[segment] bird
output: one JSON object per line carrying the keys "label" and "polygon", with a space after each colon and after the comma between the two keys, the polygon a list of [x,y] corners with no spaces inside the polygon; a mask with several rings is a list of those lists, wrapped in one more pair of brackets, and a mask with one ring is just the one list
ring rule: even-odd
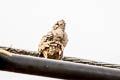
{"label": "bird", "polygon": [[56,22],[53,27],[52,30],[47,33],[47,34],[43,36],[41,40],[39,45],[38,46],[38,52],[40,56],[41,54],[44,58],[48,59],[52,59],[61,60],[63,57],[63,53],[64,49],[66,46],[68,42],[68,37],[66,32],[65,31],[65,27],[66,25],[64,20],[60,20]]}
{"label": "bird", "polygon": [[12,56],[12,53],[1,48],[0,49],[0,54],[2,54],[6,56]]}

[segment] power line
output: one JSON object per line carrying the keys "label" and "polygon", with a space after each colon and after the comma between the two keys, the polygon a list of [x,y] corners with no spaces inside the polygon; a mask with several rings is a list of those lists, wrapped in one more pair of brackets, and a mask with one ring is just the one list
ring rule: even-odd
{"label": "power line", "polygon": [[[87,64],[91,65],[100,66],[112,68],[115,68],[120,69],[120,65],[118,64],[113,64],[102,62],[94,61],[85,59],[81,59],[73,57],[65,57],[61,60],[66,61],[77,63]],[[42,57],[42,55],[39,55],[37,51],[31,51],[20,49],[13,48],[9,47],[6,47],[0,46],[0,48],[4,49],[8,51],[16,54],[29,55],[37,57]]]}
{"label": "power line", "polygon": [[90,65],[82,64],[75,63],[66,61],[50,59],[38,58],[37,57],[21,55],[13,54],[12,56],[8,56],[0,55],[0,70],[16,72],[21,73],[34,75],[50,77],[65,79],[74,80],[120,80],[120,69],[116,69],[103,67]]}

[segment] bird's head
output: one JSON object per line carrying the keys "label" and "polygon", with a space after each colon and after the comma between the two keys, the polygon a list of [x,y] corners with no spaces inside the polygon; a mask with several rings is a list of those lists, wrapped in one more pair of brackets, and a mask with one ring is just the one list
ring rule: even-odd
{"label": "bird's head", "polygon": [[64,32],[65,28],[65,21],[63,20],[59,20],[61,21],[57,21],[57,23],[53,26],[53,30],[62,29]]}

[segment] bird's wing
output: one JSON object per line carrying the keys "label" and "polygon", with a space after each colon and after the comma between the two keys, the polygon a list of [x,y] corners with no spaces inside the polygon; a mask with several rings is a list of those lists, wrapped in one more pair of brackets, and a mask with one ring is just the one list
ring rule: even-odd
{"label": "bird's wing", "polygon": [[38,51],[39,50],[41,53],[41,50],[46,49],[44,48],[49,47],[49,43],[53,40],[53,36],[52,32],[48,32],[45,36],[43,36],[39,45]]}
{"label": "bird's wing", "polygon": [[54,37],[52,32],[51,31],[49,32],[44,36],[42,38],[40,43],[47,42],[47,41],[51,41],[53,38]]}

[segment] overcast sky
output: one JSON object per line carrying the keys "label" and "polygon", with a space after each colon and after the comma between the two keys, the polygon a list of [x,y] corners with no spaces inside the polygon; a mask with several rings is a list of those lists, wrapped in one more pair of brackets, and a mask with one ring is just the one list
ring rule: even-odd
{"label": "overcast sky", "polygon": [[[93,60],[120,64],[120,1],[118,0],[0,0],[0,37],[1,37],[0,41],[0,45],[5,46],[11,46],[17,48],[29,50],[33,50],[37,51],[37,48],[41,38],[45,34],[52,29],[52,27],[56,21],[63,19],[66,21],[66,31],[68,35],[69,41],[67,47],[66,47],[64,52],[64,56],[71,56],[80,58],[89,59]],[[38,76],[34,76],[28,75],[3,72],[0,71],[0,77],[4,80],[40,80],[40,79],[44,80],[48,80],[49,78],[43,78]]]}

